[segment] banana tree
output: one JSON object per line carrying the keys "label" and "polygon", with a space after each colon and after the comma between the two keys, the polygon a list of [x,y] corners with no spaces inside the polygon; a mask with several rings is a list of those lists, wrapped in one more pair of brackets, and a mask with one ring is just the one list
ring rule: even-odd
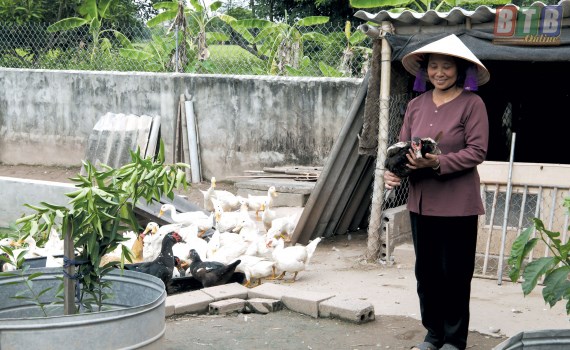
{"label": "banana tree", "polygon": [[147,22],[147,24],[151,28],[168,21],[172,21],[171,25],[168,32],[171,33],[173,28],[177,28],[181,35],[178,53],[178,67],[181,68],[188,63],[187,48],[195,48],[196,52],[196,59],[199,64],[205,61],[209,58],[210,54],[208,47],[207,39],[212,39],[218,41],[225,41],[229,39],[228,35],[218,32],[207,32],[207,25],[215,18],[223,16],[225,21],[230,21],[234,19],[229,16],[217,15],[210,15],[222,6],[222,1],[216,1],[206,7],[202,6],[198,0],[190,0],[191,7],[186,7],[182,1],[171,1],[161,2],[154,5],[154,9],[165,10]]}
{"label": "banana tree", "polygon": [[[132,45],[119,49],[119,54],[124,58],[136,61],[144,65],[146,70],[160,72],[167,72],[172,70],[173,59],[172,52],[174,52],[176,48],[176,43],[173,37],[166,37],[166,38],[158,33],[153,33],[151,36],[152,40],[145,43],[132,43]],[[187,46],[190,43],[186,42]]]}
{"label": "banana tree", "polygon": [[125,35],[118,31],[113,29],[102,29],[104,19],[107,18],[112,0],[86,0],[79,8],[79,13],[84,17],[71,17],[63,19],[49,26],[46,30],[51,33],[61,31],[65,31],[88,25],[90,33],[92,37],[92,42],[91,61],[92,63],[96,53],[100,49],[104,52],[110,53],[112,46],[111,41],[106,37],[101,36],[107,32],[112,33],[123,46],[130,47],[130,42]]}
{"label": "banana tree", "polygon": [[[240,33],[249,43],[255,45],[257,49],[258,57],[263,58],[267,58],[266,72],[271,74],[284,75],[287,71],[286,67],[290,67],[294,69],[298,69],[304,56],[303,47],[304,40],[318,40],[327,41],[326,37],[322,33],[313,32],[303,33],[301,28],[315,26],[329,22],[329,17],[323,16],[311,16],[297,20],[291,25],[285,23],[274,23],[266,20],[254,19],[238,20],[229,22],[233,29]],[[258,30],[258,34],[255,37],[250,31],[252,29]]]}
{"label": "banana tree", "polygon": [[361,74],[365,75],[369,65],[369,59],[372,53],[370,48],[357,45],[364,42],[367,38],[365,34],[359,31],[352,32],[352,26],[350,21],[346,21],[344,35],[345,46],[341,60],[337,70],[343,74],[341,75],[349,77],[352,76],[352,69],[355,59],[355,57],[358,53],[363,59]]}

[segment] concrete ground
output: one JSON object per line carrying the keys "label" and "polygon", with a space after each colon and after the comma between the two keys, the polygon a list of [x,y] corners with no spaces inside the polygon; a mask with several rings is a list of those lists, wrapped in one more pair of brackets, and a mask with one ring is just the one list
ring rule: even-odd
{"label": "concrete ground", "polygon": [[[422,339],[425,331],[421,325],[413,271],[414,257],[412,245],[405,244],[395,248],[393,265],[368,264],[363,261],[362,257],[366,250],[366,233],[327,237],[319,244],[307,270],[300,273],[295,283],[276,282],[291,288],[291,294],[297,290],[330,293],[349,298],[367,301],[374,305],[376,321],[358,325],[336,320],[314,318],[286,310],[266,315],[253,314],[224,316],[186,315],[168,318],[163,348],[172,349],[206,348],[211,349],[328,349],[362,349],[371,348],[408,349]],[[520,285],[507,282],[498,285],[496,280],[474,278],[472,286],[470,335],[468,341],[468,349],[489,350],[506,338],[523,331],[542,329],[567,329],[569,325],[563,303],[559,303],[552,308],[545,304],[541,295],[541,288],[537,287],[530,295],[524,297]],[[0,175],[51,181],[69,182],[68,178],[76,174],[76,169],[69,169],[22,166],[4,166],[0,165]],[[205,189],[210,185],[206,182],[195,186],[185,195],[198,205],[202,199],[199,189]],[[300,217],[301,207],[277,208],[280,215],[295,213]],[[227,185],[224,189],[232,190],[234,185]]]}
{"label": "concrete ground", "polygon": [[[286,310],[267,315],[243,314],[225,316],[185,315],[167,318],[166,349],[181,349],[181,340],[191,342],[190,346],[199,348],[222,349],[230,347],[234,349],[270,348],[291,349],[357,349],[376,348],[407,349],[422,340],[425,332],[421,325],[419,309],[415,288],[413,247],[409,244],[398,246],[394,252],[394,264],[367,264],[363,258],[367,245],[366,233],[328,237],[321,241],[306,271],[301,272],[294,283],[279,281],[267,281],[263,283],[277,283],[290,288],[292,294],[298,291],[308,291],[330,293],[350,299],[367,301],[373,304],[376,317],[375,321],[358,325],[339,320],[317,319]],[[496,280],[474,278],[472,285],[471,319],[468,349],[488,350],[511,336],[523,331],[550,328],[568,328],[569,324],[564,305],[560,304],[551,309],[544,303],[539,288],[525,298],[520,285],[507,282],[498,285]],[[279,208],[282,214],[302,210],[302,208]],[[181,335],[181,329],[188,333]]]}

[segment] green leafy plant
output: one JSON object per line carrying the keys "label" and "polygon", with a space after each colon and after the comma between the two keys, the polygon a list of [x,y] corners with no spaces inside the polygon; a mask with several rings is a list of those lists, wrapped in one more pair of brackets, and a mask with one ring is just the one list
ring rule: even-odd
{"label": "green leafy plant", "polygon": [[[132,162],[116,169],[101,164],[98,169],[88,162],[84,162],[85,175],[79,174],[70,180],[75,182],[76,191],[65,194],[71,199],[67,207],[42,202],[38,205],[25,205],[36,212],[15,221],[22,233],[40,237],[44,236],[54,228],[59,232],[69,232],[75,248],[75,257],[69,257],[77,266],[74,278],[81,284],[79,302],[81,307],[88,310],[101,310],[105,299],[109,296],[110,284],[102,279],[114,268],[114,263],[101,264],[102,257],[116,249],[124,239],[121,233],[126,230],[139,232],[141,228],[135,215],[136,203],[143,199],[148,203],[159,201],[162,196],[174,199],[174,189],[187,186],[184,168],[188,167],[186,163],[164,164],[164,145],[161,140],[158,154],[155,159],[150,157],[142,158],[139,151],[131,153]],[[130,249],[122,246],[121,265],[127,260],[132,262]]]}
{"label": "green leafy plant", "polygon": [[[315,32],[302,33],[302,28],[320,25],[328,22],[329,18],[325,16],[312,16],[298,19],[291,25],[285,23],[274,23],[266,20],[256,19],[251,19],[227,21],[233,29],[251,44],[255,45],[257,49],[258,57],[266,59],[265,73],[280,75],[284,75],[287,71],[287,67],[293,68],[293,72],[300,68],[304,58],[303,44],[305,40],[318,40],[327,41],[327,38],[322,34]],[[255,35],[249,30],[253,30],[258,34]]]}
{"label": "green leafy plant", "polygon": [[[190,0],[190,6],[185,6],[185,2],[174,0],[172,1],[159,2],[152,6],[156,9],[163,11],[146,23],[151,28],[167,21],[171,21],[171,25],[167,34],[173,33],[173,28],[177,29],[179,45],[178,56],[172,56],[171,62],[171,66],[177,68],[176,71],[182,71],[185,66],[190,62],[189,70],[199,72],[203,69],[208,70],[209,64],[204,62],[211,56],[208,47],[208,41],[221,42],[226,41],[230,38],[225,34],[220,32],[207,31],[208,25],[214,18],[219,18],[225,21],[231,21],[235,20],[232,16],[212,14],[222,6],[222,1],[216,1],[205,7],[197,0]],[[189,60],[189,52],[196,60]]]}
{"label": "green leafy plant", "polygon": [[[41,301],[41,297],[52,289],[52,287],[38,291],[33,287],[35,279],[43,275],[41,272],[35,272],[28,274],[30,267],[29,265],[24,265],[27,250],[15,250],[8,246],[0,246],[0,250],[4,252],[0,257],[0,260],[5,264],[10,264],[14,266],[15,270],[11,271],[0,272],[0,276],[5,277],[16,277],[20,279],[5,283],[6,285],[23,284],[25,288],[10,298],[26,301],[38,307],[46,318],[48,315],[48,308],[46,307],[57,304],[56,300],[46,304]],[[61,295],[63,285],[57,290],[56,295]]]}
{"label": "green leafy plant", "polygon": [[[570,242],[562,243],[560,239],[560,232],[554,232],[546,229],[542,221],[535,217],[533,220],[534,225],[524,230],[517,238],[512,245],[511,252],[508,262],[510,269],[509,277],[514,282],[518,281],[521,276],[521,270],[523,280],[522,285],[522,289],[525,296],[529,294],[537,285],[540,279],[544,276],[542,294],[543,298],[551,307],[561,300],[566,300],[566,312],[570,315],[570,282],[568,278],[570,273],[570,260],[569,256],[570,248]],[[540,241],[544,243],[553,256],[543,257],[532,261],[527,264],[526,259],[535,246]],[[565,199],[564,206],[570,211],[570,197]],[[533,231],[538,233],[536,237],[531,238]]]}
{"label": "green leafy plant", "polygon": [[89,25],[89,32],[92,37],[91,62],[99,50],[109,53],[112,46],[111,40],[102,35],[108,32],[113,34],[118,41],[125,47],[130,48],[131,46],[130,41],[125,35],[118,31],[113,29],[103,29],[103,20],[109,16],[109,9],[113,0],[100,0],[98,3],[97,0],[86,0],[79,9],[80,14],[84,17],[71,17],[63,19],[49,26],[46,30],[51,33],[59,31],[65,31],[80,27],[85,25]]}

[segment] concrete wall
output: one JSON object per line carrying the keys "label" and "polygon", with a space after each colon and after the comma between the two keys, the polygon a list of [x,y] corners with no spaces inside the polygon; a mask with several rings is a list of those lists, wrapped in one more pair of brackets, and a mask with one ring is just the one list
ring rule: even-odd
{"label": "concrete wall", "polygon": [[231,175],[243,175],[243,170],[259,170],[267,166],[300,165],[323,166],[342,125],[362,79],[297,78],[117,72],[60,71],[13,69],[2,68],[0,75],[0,162],[8,164],[32,164],[72,166],[81,164],[89,135],[98,118],[108,112],[142,115],[161,115],[161,136],[165,143],[168,162],[172,161],[174,124],[180,95],[184,94],[193,101],[198,126],[203,178],[208,179],[212,176],[222,179]]}

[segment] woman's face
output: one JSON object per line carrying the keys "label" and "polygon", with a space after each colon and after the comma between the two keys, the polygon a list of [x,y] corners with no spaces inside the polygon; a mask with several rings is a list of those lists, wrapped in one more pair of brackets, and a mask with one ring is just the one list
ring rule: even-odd
{"label": "woman's face", "polygon": [[454,86],[457,80],[457,66],[455,60],[450,56],[438,54],[430,54],[427,69],[427,73],[430,81],[437,90],[446,90],[451,87]]}

